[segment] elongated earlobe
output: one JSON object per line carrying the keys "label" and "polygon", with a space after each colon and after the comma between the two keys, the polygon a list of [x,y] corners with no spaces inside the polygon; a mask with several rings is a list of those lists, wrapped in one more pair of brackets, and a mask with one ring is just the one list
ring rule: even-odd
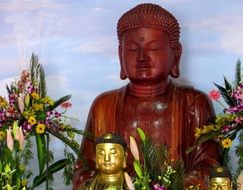
{"label": "elongated earlobe", "polygon": [[120,74],[120,78],[123,80],[127,79],[127,77],[124,71],[122,65],[121,67]]}
{"label": "elongated earlobe", "polygon": [[124,71],[123,67],[123,63],[122,59],[123,61],[122,56],[122,49],[121,45],[119,45],[118,50],[119,57],[120,63],[120,78],[123,80],[127,79],[127,77]]}
{"label": "elongated earlobe", "polygon": [[170,73],[170,75],[174,78],[178,78],[180,74],[179,67],[178,65],[175,65],[172,69]]}
{"label": "elongated earlobe", "polygon": [[175,55],[174,66],[173,66],[171,71],[170,74],[173,78],[178,78],[180,74],[179,65],[180,60],[182,52],[182,47],[180,43],[179,44],[178,49],[176,50],[174,50]]}

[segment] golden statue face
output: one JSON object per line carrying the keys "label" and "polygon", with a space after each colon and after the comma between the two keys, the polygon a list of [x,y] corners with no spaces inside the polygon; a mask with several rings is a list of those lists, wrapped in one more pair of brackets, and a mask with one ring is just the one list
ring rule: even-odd
{"label": "golden statue face", "polygon": [[96,164],[98,171],[99,169],[101,173],[108,174],[115,174],[122,170],[125,167],[126,163],[126,155],[123,148],[120,144],[112,143],[101,143],[96,145]]}
{"label": "golden statue face", "polygon": [[231,190],[231,183],[229,178],[225,177],[213,177],[215,178],[211,178],[210,185],[210,190]]}

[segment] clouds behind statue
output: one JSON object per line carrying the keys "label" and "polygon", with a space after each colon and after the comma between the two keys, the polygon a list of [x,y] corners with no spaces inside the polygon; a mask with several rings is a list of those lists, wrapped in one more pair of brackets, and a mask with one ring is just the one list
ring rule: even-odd
{"label": "clouds behind statue", "polygon": [[[172,150],[172,155],[175,159],[182,158],[185,164],[187,176],[185,180],[185,187],[194,184],[200,184],[203,190],[207,188],[206,180],[212,166],[216,166],[218,162],[217,146],[212,142],[204,145],[196,151],[186,155],[185,150],[194,144],[195,140],[194,133],[195,128],[205,124],[214,117],[214,112],[211,103],[205,94],[195,89],[175,84],[170,80],[170,76],[175,78],[179,76],[179,63],[182,51],[181,45],[179,41],[180,30],[178,22],[173,15],[166,10],[159,6],[154,4],[140,4],[124,14],[118,21],[117,30],[119,42],[120,74],[121,79],[129,78],[129,83],[125,87],[100,94],[94,101],[90,110],[85,130],[92,133],[96,137],[100,136],[109,132],[115,132],[121,134],[128,143],[130,134],[137,138],[136,128],[140,127],[151,137],[154,142],[168,146]],[[82,162],[78,161],[76,165],[77,169],[74,175],[74,189],[78,189],[79,184],[83,181],[93,176],[95,172],[95,166],[94,162],[95,154],[94,143],[86,138],[84,138],[81,147],[81,153],[86,155],[89,165],[89,169],[85,168]],[[128,170],[132,167],[128,154]]]}

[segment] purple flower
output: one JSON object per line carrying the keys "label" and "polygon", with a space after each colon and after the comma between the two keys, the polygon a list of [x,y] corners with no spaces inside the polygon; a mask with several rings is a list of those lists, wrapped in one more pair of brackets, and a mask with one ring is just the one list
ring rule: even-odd
{"label": "purple flower", "polygon": [[223,133],[227,133],[232,127],[229,125],[225,125],[227,126],[224,126],[222,131]]}
{"label": "purple flower", "polygon": [[154,190],[167,190],[167,188],[166,187],[162,185],[160,187],[160,184],[158,183],[154,185],[153,186]]}

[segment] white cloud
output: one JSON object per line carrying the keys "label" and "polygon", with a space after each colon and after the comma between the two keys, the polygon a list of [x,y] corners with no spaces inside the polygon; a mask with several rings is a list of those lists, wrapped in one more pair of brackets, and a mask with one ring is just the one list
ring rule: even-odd
{"label": "white cloud", "polygon": [[72,51],[77,52],[83,54],[97,54],[99,53],[107,55],[111,57],[113,57],[117,56],[117,41],[116,37],[112,36],[99,36],[95,38],[97,39],[91,39],[90,41],[83,43],[80,45],[72,49]]}
{"label": "white cloud", "polygon": [[50,76],[47,76],[46,79],[48,94],[49,95],[56,98],[60,98],[60,97],[70,93],[70,89],[68,83],[68,79],[66,77],[59,75],[54,75]]}
{"label": "white cloud", "polygon": [[36,1],[28,0],[11,0],[13,1],[9,1],[1,2],[0,5],[0,10],[10,12],[27,11],[33,11],[43,9],[58,9],[64,7],[64,4],[59,3],[49,0]]}
{"label": "white cloud", "polygon": [[0,81],[0,86],[1,92],[0,96],[5,97],[7,98],[8,94],[6,89],[6,85],[8,85],[8,86],[13,82],[17,80],[17,75],[16,77],[12,77],[4,79]]}
{"label": "white cloud", "polygon": [[[226,16],[216,17],[208,19],[206,19],[200,22],[197,19],[196,23],[187,24],[186,26],[191,30],[198,30],[205,33],[212,35],[213,34],[217,35],[217,39],[213,40],[209,38],[205,43],[205,40],[202,44],[198,44],[198,46],[211,49],[221,48],[233,53],[243,55],[243,39],[242,35],[243,27],[240,23],[243,23],[243,15],[233,14],[230,16]],[[215,44],[212,44],[212,40],[213,42]]]}

